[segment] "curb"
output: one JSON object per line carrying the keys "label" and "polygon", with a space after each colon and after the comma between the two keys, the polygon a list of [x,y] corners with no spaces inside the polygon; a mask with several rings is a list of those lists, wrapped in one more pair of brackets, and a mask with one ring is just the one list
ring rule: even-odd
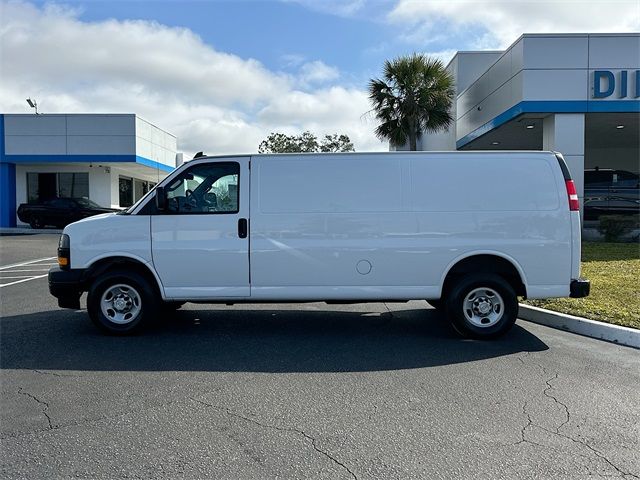
{"label": "curb", "polygon": [[535,323],[562,330],[622,345],[640,349],[640,330],[601,322],[584,318],[548,310],[541,308],[527,305],[519,304],[519,313],[518,318]]}

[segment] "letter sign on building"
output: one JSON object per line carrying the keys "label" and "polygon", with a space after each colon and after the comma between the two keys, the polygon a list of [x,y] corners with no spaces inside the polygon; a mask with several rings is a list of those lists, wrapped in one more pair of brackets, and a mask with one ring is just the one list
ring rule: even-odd
{"label": "letter sign on building", "polygon": [[[608,70],[595,70],[593,73],[593,98],[605,98],[611,96],[616,89],[616,77],[612,71]],[[634,78],[635,87],[633,90],[633,98],[640,98],[640,70],[630,71],[621,69],[618,73],[618,98],[627,98],[630,94],[630,84],[629,77]]]}

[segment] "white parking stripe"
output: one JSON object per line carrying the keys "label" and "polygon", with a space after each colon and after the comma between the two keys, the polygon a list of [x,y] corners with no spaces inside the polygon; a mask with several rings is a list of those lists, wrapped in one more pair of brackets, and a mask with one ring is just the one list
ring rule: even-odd
{"label": "white parking stripe", "polygon": [[46,275],[41,275],[39,276],[26,278],[9,283],[5,284],[0,284],[0,288],[5,287],[32,280],[46,277],[49,274],[44,274]]}
{"label": "white parking stripe", "polygon": [[24,262],[17,263],[0,267],[0,271],[16,267],[26,266],[27,265],[31,265],[39,262],[43,262],[47,260],[53,260],[57,258],[58,257],[44,257],[46,258],[42,258]]}
{"label": "white parking stripe", "polygon": [[[21,262],[3,266],[0,267],[0,282],[8,280],[19,279],[8,283],[0,283],[0,289],[1,288],[37,279],[47,277],[48,273],[41,274],[41,272],[48,271],[48,267],[57,264],[49,262],[57,257],[46,257],[27,261]],[[13,275],[20,272],[30,272],[30,275]]]}
{"label": "white parking stripe", "polygon": [[12,269],[8,270],[0,271],[0,275],[1,275],[5,273],[22,272],[37,272],[48,271],[49,267],[45,268],[37,269]]}
{"label": "white parking stripe", "polygon": [[8,276],[0,277],[0,281],[9,279],[24,278],[34,278],[34,276],[32,275],[17,275],[15,276]]}

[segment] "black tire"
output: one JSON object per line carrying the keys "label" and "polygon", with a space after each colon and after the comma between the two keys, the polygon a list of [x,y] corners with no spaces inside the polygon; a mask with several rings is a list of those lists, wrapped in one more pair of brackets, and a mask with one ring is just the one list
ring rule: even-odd
{"label": "black tire", "polygon": [[31,218],[29,222],[30,225],[32,229],[39,229],[44,228],[44,225],[42,221],[39,217],[35,216],[36,217]]}
{"label": "black tire", "polygon": [[[479,273],[466,275],[459,278],[449,291],[446,297],[446,307],[447,315],[455,330],[464,337],[480,339],[490,339],[498,337],[509,331],[517,319],[518,311],[518,305],[517,296],[513,288],[503,277],[493,274],[483,274]],[[480,304],[491,305],[491,310],[487,315],[474,313],[473,308],[467,308],[465,313],[465,300],[476,288],[481,290],[471,297],[469,305],[473,306],[476,301]],[[474,323],[469,317],[476,319]],[[487,323],[486,327],[479,323]],[[498,296],[491,296],[497,292]],[[486,289],[483,293],[482,289]]]}
{"label": "black tire", "polygon": [[[158,313],[159,296],[154,287],[144,276],[136,272],[118,270],[105,273],[94,281],[89,290],[87,301],[87,309],[92,322],[105,333],[120,335],[125,335],[137,332],[156,318]],[[120,312],[115,310],[115,305],[111,312],[110,316],[105,315],[101,306],[103,296],[108,289],[121,285],[126,286],[124,297],[131,299],[138,298],[138,302],[125,300],[125,303],[130,305],[131,310]],[[122,323],[116,321],[116,316],[126,315],[137,309],[136,315],[131,319],[122,319]],[[115,290],[122,291],[122,287]]]}

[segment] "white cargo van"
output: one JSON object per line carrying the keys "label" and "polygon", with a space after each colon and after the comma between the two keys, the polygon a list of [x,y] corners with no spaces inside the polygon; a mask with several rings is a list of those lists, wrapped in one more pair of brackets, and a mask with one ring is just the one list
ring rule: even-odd
{"label": "white cargo van", "polygon": [[186,302],[211,303],[289,302],[369,302],[423,299],[445,312],[462,335],[480,338],[495,337],[510,329],[518,314],[517,296],[531,298],[588,296],[589,282],[580,278],[580,215],[576,191],[562,156],[552,152],[484,152],[401,152],[379,153],[258,155],[198,158],[182,165],[127,211],[90,217],[65,227],[58,248],[59,265],[49,272],[50,292],[59,299],[60,307],[79,309],[81,292],[88,291],[87,307],[90,318],[106,332],[125,334],[155,320],[160,309],[175,308]]}

